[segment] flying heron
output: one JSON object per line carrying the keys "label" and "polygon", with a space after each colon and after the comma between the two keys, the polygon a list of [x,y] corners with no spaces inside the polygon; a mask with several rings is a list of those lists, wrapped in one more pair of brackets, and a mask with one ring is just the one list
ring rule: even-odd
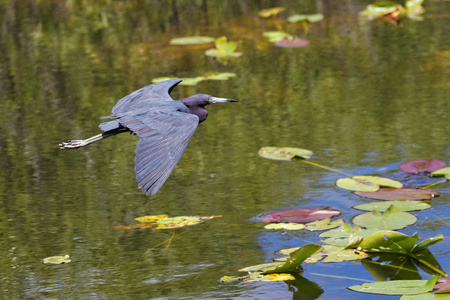
{"label": "flying heron", "polygon": [[171,91],[183,80],[179,79],[171,79],[165,81],[149,85],[133,92],[118,101],[112,110],[112,115],[104,118],[114,120],[102,123],[99,126],[103,133],[84,140],[72,140],[59,144],[60,149],[76,149],[115,135],[126,132],[137,134],[140,138],[135,151],[135,166],[136,180],[147,195],[157,193],[169,176],[182,156],[196,130],[198,124],[206,120],[208,113],[204,106],[216,103],[237,102],[237,100],[215,97],[205,94],[198,94],[175,101],[170,96]]}

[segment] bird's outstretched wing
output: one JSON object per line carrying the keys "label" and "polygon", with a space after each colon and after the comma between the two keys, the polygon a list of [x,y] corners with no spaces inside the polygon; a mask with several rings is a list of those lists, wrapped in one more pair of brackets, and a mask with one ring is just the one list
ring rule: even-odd
{"label": "bird's outstretched wing", "polygon": [[144,108],[152,101],[157,100],[173,100],[170,96],[171,91],[183,80],[180,79],[172,79],[168,80],[149,85],[140,89],[135,91],[119,100],[113,108],[111,113],[119,115],[119,114],[137,110]]}
{"label": "bird's outstretched wing", "polygon": [[128,128],[140,137],[136,150],[135,165],[136,181],[139,182],[139,186],[147,195],[151,194],[154,195],[160,189],[171,173],[182,156],[191,139],[194,134],[199,122],[199,118],[195,115],[173,109],[174,110],[164,109],[153,109],[142,114],[132,115],[125,115],[118,120],[121,125]]}

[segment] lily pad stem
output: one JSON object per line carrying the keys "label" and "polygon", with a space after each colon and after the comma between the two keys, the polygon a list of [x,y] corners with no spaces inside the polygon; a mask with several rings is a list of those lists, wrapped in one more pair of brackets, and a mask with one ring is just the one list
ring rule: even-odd
{"label": "lily pad stem", "polygon": [[350,174],[340,171],[339,170],[328,167],[315,163],[312,162],[307,160],[301,159],[303,160],[299,160],[302,162],[318,167],[331,171],[345,175],[351,177],[354,175]]}

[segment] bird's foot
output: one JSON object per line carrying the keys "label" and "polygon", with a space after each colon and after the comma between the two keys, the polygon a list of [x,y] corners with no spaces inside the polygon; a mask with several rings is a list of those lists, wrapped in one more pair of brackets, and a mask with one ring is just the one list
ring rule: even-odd
{"label": "bird's foot", "polygon": [[58,145],[60,148],[61,149],[74,149],[82,147],[86,145],[86,142],[83,140],[70,140],[67,142],[63,142]]}

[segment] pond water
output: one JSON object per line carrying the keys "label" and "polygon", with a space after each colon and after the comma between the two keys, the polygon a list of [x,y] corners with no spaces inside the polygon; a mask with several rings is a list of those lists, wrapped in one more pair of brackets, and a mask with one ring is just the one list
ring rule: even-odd
{"label": "pond water", "polygon": [[[265,212],[283,208],[331,207],[342,211],[341,216],[347,221],[360,212],[350,207],[369,201],[335,186],[335,181],[343,175],[299,162],[278,162],[258,158],[258,150],[265,146],[287,146],[311,149],[315,154],[311,161],[353,174],[388,174],[397,170],[399,164],[408,160],[436,158],[450,163],[449,124],[450,98],[450,1],[425,1],[423,21],[404,20],[402,26],[364,20],[358,15],[370,1],[134,1],[11,1],[0,1],[0,256],[0,293],[7,299],[343,299],[362,297],[369,299],[396,299],[396,296],[366,295],[346,290],[348,286],[375,281],[383,276],[371,272],[360,262],[306,264],[303,276],[296,285],[282,282],[219,283],[223,275],[239,275],[238,269],[263,262],[274,256],[275,250],[320,242],[319,232],[295,231],[286,234],[265,230],[255,217]],[[137,136],[120,135],[79,150],[61,151],[56,144],[69,139],[86,138],[99,133],[99,117],[107,115],[118,99],[162,76],[194,77],[213,72],[236,72],[236,77],[223,81],[204,81],[195,86],[179,86],[171,93],[174,100],[197,93],[238,99],[239,103],[209,106],[210,116],[199,128],[173,173],[156,196],[148,197],[139,190],[134,179],[134,152]],[[430,248],[444,271],[450,268],[449,247],[450,183],[433,186],[442,195],[433,200],[431,209],[415,213],[419,221],[400,231],[409,235],[418,232],[422,240],[442,233],[446,239]],[[258,17],[258,10],[282,5],[286,10],[277,17],[286,31],[303,37],[303,26],[285,23],[287,16],[297,13],[323,13],[324,21],[309,24],[309,46],[298,49],[275,48],[261,33],[277,29],[272,21]],[[238,50],[244,54],[224,64],[204,55],[207,46],[170,46],[170,38],[193,35],[224,36],[238,43]],[[152,214],[223,216],[195,226],[173,230],[120,230],[113,226],[136,224],[135,217]],[[46,256],[71,255],[72,263],[55,266],[44,265],[39,261]],[[419,277],[427,280],[431,276],[420,271]]]}

